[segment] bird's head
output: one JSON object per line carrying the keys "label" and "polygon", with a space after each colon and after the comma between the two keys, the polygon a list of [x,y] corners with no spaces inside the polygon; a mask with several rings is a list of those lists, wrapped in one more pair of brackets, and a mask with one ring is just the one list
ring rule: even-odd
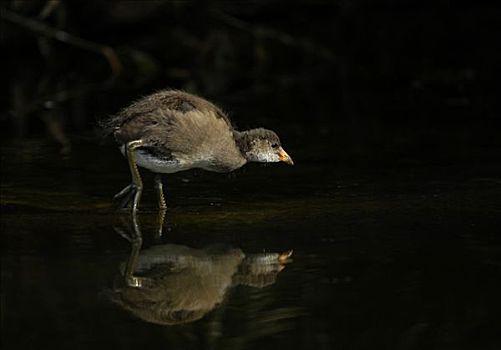
{"label": "bird's head", "polygon": [[277,162],[282,161],[290,165],[294,164],[291,158],[283,148],[282,148],[280,140],[277,134],[270,130],[261,128],[257,129],[254,129],[240,133],[237,142],[246,159],[251,162]]}

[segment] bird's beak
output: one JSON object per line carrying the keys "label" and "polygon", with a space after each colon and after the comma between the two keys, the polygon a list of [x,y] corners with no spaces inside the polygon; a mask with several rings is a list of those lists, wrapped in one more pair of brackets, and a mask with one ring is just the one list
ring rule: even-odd
{"label": "bird's beak", "polygon": [[282,161],[290,165],[294,165],[294,163],[290,156],[287,153],[281,146],[278,150],[278,153],[280,161]]}

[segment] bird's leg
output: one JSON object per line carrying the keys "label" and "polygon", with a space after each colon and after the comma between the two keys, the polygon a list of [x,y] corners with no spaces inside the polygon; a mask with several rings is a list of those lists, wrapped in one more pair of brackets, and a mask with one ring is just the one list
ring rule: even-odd
{"label": "bird's leg", "polygon": [[132,211],[135,212],[137,208],[142,192],[143,184],[136,164],[134,150],[143,145],[142,140],[136,140],[128,143],[126,147],[126,155],[128,160],[131,173],[132,177],[132,183],[127,186],[114,196],[112,200],[117,200],[122,199],[121,203],[119,207],[121,210],[127,207],[129,203],[133,200]]}
{"label": "bird's leg", "polygon": [[[135,150],[143,145],[143,140],[136,140],[128,143],[127,146],[127,156],[132,177],[131,190],[133,194],[132,212],[135,213],[137,209],[142,193],[143,185],[137,165],[135,158]],[[129,198],[126,203],[127,203],[131,200]]]}
{"label": "bird's leg", "polygon": [[156,174],[154,179],[156,194],[157,192],[158,205],[160,209],[167,209],[166,203],[164,198],[163,189],[162,179],[160,174]]}

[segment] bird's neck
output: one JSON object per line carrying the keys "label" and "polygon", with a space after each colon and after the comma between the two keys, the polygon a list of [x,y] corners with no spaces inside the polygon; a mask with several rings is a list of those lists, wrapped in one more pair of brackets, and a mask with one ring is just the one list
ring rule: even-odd
{"label": "bird's neck", "polygon": [[238,131],[234,130],[233,133],[234,133],[234,137],[236,144],[240,151],[243,157],[248,161],[250,160],[248,155],[251,148],[252,134],[252,130],[244,131]]}

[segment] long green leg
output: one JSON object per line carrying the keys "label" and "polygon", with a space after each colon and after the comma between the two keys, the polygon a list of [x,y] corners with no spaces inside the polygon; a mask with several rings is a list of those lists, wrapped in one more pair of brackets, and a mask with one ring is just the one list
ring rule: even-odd
{"label": "long green leg", "polygon": [[161,209],[167,209],[166,203],[164,197],[162,179],[160,174],[156,174],[154,180],[155,184],[155,188],[157,195],[158,203],[158,207]]}
{"label": "long green leg", "polygon": [[136,140],[129,142],[126,146],[126,154],[128,161],[132,177],[132,183],[128,185],[113,197],[113,200],[117,200],[121,199],[121,203],[119,206],[120,209],[124,209],[132,202],[132,212],[136,212],[141,196],[143,188],[143,185],[138,168],[136,163],[134,150],[144,145],[142,140]]}
{"label": "long green leg", "polygon": [[135,158],[135,150],[143,145],[143,140],[136,140],[128,143],[127,146],[127,156],[132,177],[132,182],[131,186],[134,191],[134,195],[132,207],[132,212],[135,213],[137,212],[137,208],[142,194],[143,189],[143,185],[139,171],[137,165]]}

